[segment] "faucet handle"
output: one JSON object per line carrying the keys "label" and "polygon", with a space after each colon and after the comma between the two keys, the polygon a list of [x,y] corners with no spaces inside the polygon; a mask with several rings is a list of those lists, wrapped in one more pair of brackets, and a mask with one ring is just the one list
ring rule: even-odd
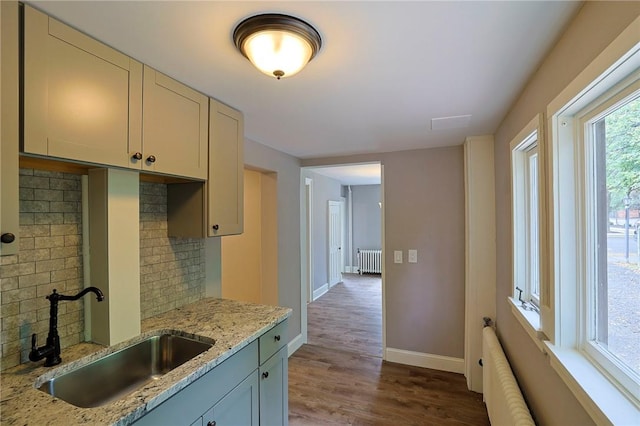
{"label": "faucet handle", "polygon": [[37,348],[37,337],[36,333],[33,333],[31,337],[31,342],[32,350],[36,350]]}

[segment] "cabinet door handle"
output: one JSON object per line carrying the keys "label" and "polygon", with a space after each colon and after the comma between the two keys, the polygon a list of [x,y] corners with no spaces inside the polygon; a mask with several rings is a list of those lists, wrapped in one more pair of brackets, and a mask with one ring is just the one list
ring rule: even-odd
{"label": "cabinet door handle", "polygon": [[277,336],[274,336],[275,341],[279,341],[278,342],[281,340],[281,336],[279,335],[275,335]]}
{"label": "cabinet door handle", "polygon": [[212,224],[212,229],[216,231],[219,230],[219,224],[214,224],[213,226]]}
{"label": "cabinet door handle", "polygon": [[11,233],[5,233],[1,235],[0,240],[3,243],[7,244],[11,243],[15,241],[15,235]]}
{"label": "cabinet door handle", "polygon": [[269,373],[267,372],[263,372],[262,375],[263,379],[267,379],[269,377]]}
{"label": "cabinet door handle", "polygon": [[216,426],[216,422],[214,421],[209,421],[207,424],[207,426]]}
{"label": "cabinet door handle", "polygon": [[156,159],[157,158],[153,155],[149,155],[151,156],[147,157],[147,161],[150,163],[155,163]]}
{"label": "cabinet door handle", "polygon": [[132,159],[139,160],[143,159],[142,158],[142,153],[140,152],[136,152],[132,155]]}

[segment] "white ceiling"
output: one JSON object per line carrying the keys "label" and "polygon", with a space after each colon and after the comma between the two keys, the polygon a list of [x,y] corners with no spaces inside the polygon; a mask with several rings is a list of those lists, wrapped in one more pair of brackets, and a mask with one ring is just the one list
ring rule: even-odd
{"label": "white ceiling", "polygon": [[[402,150],[462,144],[466,136],[493,133],[527,81],[564,27],[580,6],[580,2],[542,1],[450,2],[394,1],[284,1],[196,1],[34,1],[36,7],[179,80],[244,112],[246,138],[301,158]],[[263,12],[281,12],[301,17],[316,27],[323,39],[323,47],[314,60],[298,75],[278,81],[259,72],[235,49],[231,37],[235,25],[248,16]],[[436,118],[471,115],[468,127],[431,130],[431,120]]]}

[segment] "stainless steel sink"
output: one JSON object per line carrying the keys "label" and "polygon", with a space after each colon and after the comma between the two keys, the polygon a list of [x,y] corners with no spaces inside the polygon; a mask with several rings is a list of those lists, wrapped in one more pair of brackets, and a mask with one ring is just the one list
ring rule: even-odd
{"label": "stainless steel sink", "polygon": [[214,342],[208,343],[173,334],[165,334],[157,336],[152,336],[138,343],[111,354],[43,383],[38,389],[76,406],[86,408],[100,406],[124,396],[169,372],[212,347]]}

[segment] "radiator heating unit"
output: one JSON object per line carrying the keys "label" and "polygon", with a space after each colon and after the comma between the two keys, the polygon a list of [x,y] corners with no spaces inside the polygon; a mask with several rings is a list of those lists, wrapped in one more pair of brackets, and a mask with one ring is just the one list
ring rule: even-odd
{"label": "radiator heating unit", "polygon": [[483,330],[482,347],[483,387],[483,393],[491,425],[531,426],[535,426],[534,422],[505,355],[493,328],[487,325]]}
{"label": "radiator heating unit", "polygon": [[358,249],[358,263],[359,261],[358,270],[359,274],[361,275],[365,273],[378,274],[382,274],[382,250],[378,249]]}

